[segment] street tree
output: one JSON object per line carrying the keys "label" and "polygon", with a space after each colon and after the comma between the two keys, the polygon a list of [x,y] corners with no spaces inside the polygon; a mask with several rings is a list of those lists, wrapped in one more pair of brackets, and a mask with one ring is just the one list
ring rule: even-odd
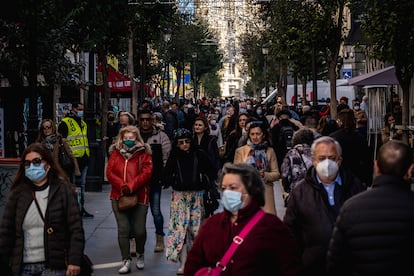
{"label": "street tree", "polygon": [[197,84],[203,76],[208,73],[216,73],[221,67],[221,55],[218,49],[218,45],[204,42],[209,41],[214,41],[216,40],[213,34],[209,33],[207,26],[204,22],[198,20],[190,22],[184,16],[174,27],[171,39],[170,52],[169,57],[172,64],[176,69],[176,74],[177,84],[175,94],[175,101],[178,101],[180,88],[184,75],[184,68],[186,63],[190,63],[194,59],[193,56],[197,57],[196,75],[197,77]]}
{"label": "street tree", "polygon": [[11,86],[19,90],[26,86],[30,87],[29,104],[29,116],[27,125],[28,143],[33,142],[37,133],[39,121],[37,107],[37,100],[46,85],[50,87],[56,84],[76,85],[80,75],[80,64],[69,60],[65,55],[66,51],[76,49],[76,44],[73,38],[77,27],[70,15],[75,3],[68,1],[28,1],[16,0],[8,4],[8,8],[1,9],[0,16],[0,25],[2,32],[0,47],[0,74],[8,80]]}
{"label": "street tree", "polygon": [[386,1],[376,0],[353,0],[354,11],[360,14],[362,19],[362,24],[361,26],[370,42],[371,55],[378,60],[391,63],[395,66],[396,76],[399,82],[403,92],[403,110],[402,123],[405,127],[409,123],[410,107],[410,85],[412,81],[414,72],[414,1],[410,0],[390,0]]}

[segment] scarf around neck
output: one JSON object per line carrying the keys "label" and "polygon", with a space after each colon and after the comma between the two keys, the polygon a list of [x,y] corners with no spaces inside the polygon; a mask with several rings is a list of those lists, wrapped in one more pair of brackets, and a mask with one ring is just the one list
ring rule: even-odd
{"label": "scarf around neck", "polygon": [[56,143],[57,139],[55,134],[52,134],[52,135],[44,137],[42,140],[42,142],[47,148],[53,152],[53,145]]}
{"label": "scarf around neck", "polygon": [[143,151],[145,150],[145,146],[139,142],[133,146],[134,147],[128,148],[124,143],[120,149],[121,156],[122,155],[123,155],[125,159],[129,159],[135,152]]}
{"label": "scarf around neck", "polygon": [[250,148],[250,150],[246,163],[247,163],[254,166],[258,171],[262,170],[267,171],[268,169],[268,162],[266,154],[267,146],[267,142],[265,141],[258,144],[253,144],[250,139],[247,140],[247,144]]}

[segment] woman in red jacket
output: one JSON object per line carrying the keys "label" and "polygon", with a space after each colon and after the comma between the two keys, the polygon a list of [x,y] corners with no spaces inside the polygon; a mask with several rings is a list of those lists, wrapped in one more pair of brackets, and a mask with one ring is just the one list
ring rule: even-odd
{"label": "woman in red jacket", "polygon": [[[112,203],[112,207],[118,226],[118,241],[120,248],[123,261],[123,265],[119,270],[120,274],[130,273],[131,269],[130,238],[129,234],[131,226],[134,234],[136,244],[138,261],[137,259],[136,267],[140,270],[144,268],[144,250],[146,239],[146,220],[149,203],[149,197],[150,181],[153,169],[151,151],[150,146],[144,143],[137,127],[131,125],[125,127],[120,130],[115,143],[115,150],[111,153],[106,170],[106,175],[108,180],[112,187],[110,194],[110,198]],[[121,195],[136,194],[138,201],[137,205],[129,209],[122,211],[118,210],[118,201]]]}

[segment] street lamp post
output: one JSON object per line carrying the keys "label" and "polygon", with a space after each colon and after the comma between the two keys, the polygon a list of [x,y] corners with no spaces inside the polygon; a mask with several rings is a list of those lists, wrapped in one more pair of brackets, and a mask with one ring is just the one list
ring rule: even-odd
{"label": "street lamp post", "polygon": [[265,91],[265,96],[268,97],[269,95],[269,90],[267,78],[267,58],[269,53],[269,49],[265,44],[262,48],[262,53],[264,56],[264,73]]}
{"label": "street lamp post", "polygon": [[193,77],[194,93],[194,99],[196,103],[197,101],[197,83],[197,75],[196,68],[197,58],[197,54],[195,51],[193,54],[192,52],[193,64]]}
{"label": "street lamp post", "polygon": [[164,41],[166,46],[165,48],[165,52],[164,54],[165,58],[164,62],[165,62],[164,70],[163,83],[163,87],[161,95],[161,98],[164,98],[164,94],[165,80],[166,79],[168,78],[167,83],[167,94],[169,97],[169,88],[170,84],[169,77],[170,77],[169,72],[169,62],[167,56],[168,58],[168,45],[171,38],[171,32],[170,30],[166,30],[163,35]]}

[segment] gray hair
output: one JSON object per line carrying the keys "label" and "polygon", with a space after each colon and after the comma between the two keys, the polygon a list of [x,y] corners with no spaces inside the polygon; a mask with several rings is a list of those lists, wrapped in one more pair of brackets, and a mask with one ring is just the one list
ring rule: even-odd
{"label": "gray hair", "polygon": [[334,144],[336,148],[336,150],[339,156],[342,156],[342,150],[341,146],[338,141],[333,138],[329,136],[321,136],[314,141],[311,146],[311,152],[313,156],[315,151],[315,150],[318,145],[322,143],[325,144]]}

